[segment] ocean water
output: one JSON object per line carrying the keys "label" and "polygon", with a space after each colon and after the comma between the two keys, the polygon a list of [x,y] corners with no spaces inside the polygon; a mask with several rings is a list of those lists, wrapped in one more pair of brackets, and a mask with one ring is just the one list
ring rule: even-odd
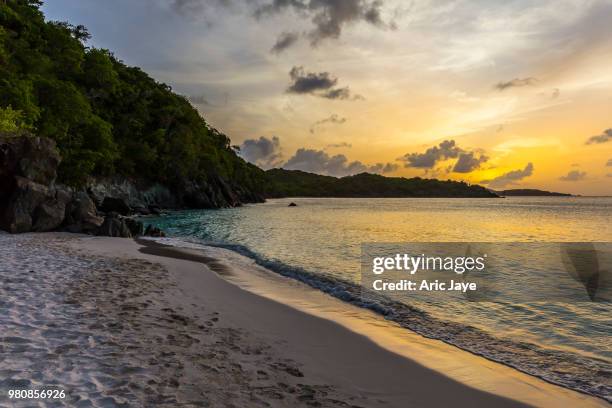
{"label": "ocean water", "polygon": [[[163,228],[171,237],[227,247],[250,257],[273,271],[298,279],[341,299],[376,311],[405,327],[428,337],[435,338],[558,384],[612,401],[612,304],[608,302],[589,302],[588,298],[547,301],[511,302],[507,301],[477,302],[454,298],[441,301],[416,297],[393,299],[378,295],[364,300],[359,288],[361,243],[369,242],[612,242],[612,198],[562,197],[515,197],[503,199],[330,199],[306,198],[270,200],[266,203],[230,209],[182,211],[144,220]],[[511,274],[504,277],[510,284],[514,278]],[[296,202],[298,207],[287,207],[290,201]]]}

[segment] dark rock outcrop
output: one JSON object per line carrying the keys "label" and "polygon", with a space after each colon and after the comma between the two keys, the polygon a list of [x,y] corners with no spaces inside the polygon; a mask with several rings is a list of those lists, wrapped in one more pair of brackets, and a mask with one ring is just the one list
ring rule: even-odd
{"label": "dark rock outcrop", "polygon": [[69,191],[61,189],[56,189],[55,194],[47,197],[37,208],[34,213],[34,222],[32,230],[39,232],[56,230],[61,226],[65,219],[67,205],[71,202],[72,197]]}
{"label": "dark rock outcrop", "polygon": [[19,233],[32,231],[34,223],[34,215],[40,205],[45,201],[51,197],[51,193],[47,187],[41,184],[36,183],[20,176],[16,176],[13,185],[13,190],[10,196],[3,215],[2,228],[12,233]]}
{"label": "dark rock outcrop", "polygon": [[129,215],[132,211],[132,209],[128,203],[126,199],[118,197],[105,197],[102,202],[101,206],[99,207],[100,211],[107,213],[115,212],[119,214],[124,216]]}
{"label": "dark rock outcrop", "polygon": [[72,201],[67,205],[65,219],[65,229],[70,232],[75,232],[92,234],[96,233],[104,221],[103,217],[98,216],[95,204],[86,192],[81,191],[74,194]]}
{"label": "dark rock outcrop", "polygon": [[55,144],[52,140],[24,133],[22,134],[0,135],[0,229],[13,233],[34,232],[42,232],[58,230],[66,230],[72,232],[95,233],[104,221],[99,215],[93,202],[85,191],[77,191],[55,184],[57,169],[61,160]]}
{"label": "dark rock outcrop", "polygon": [[287,206],[290,207],[297,207],[297,204],[293,202],[292,202]]}
{"label": "dark rock outcrop", "polygon": [[145,236],[158,237],[165,237],[165,233],[161,230],[158,228],[151,225],[148,225],[144,233]]}
{"label": "dark rock outcrop", "polygon": [[57,175],[56,171],[61,159],[54,141],[46,138],[37,137],[26,133],[20,134],[0,134],[0,193],[6,191],[6,188],[10,186],[15,176],[20,176],[42,185],[51,185],[55,180]]}
{"label": "dark rock outcrop", "polygon": [[65,190],[54,185],[56,177],[56,171],[61,159],[53,141],[23,133],[25,134],[0,134],[0,228],[13,233],[17,233],[33,231],[49,231],[55,229],[62,224],[65,207],[69,199],[69,193]]}
{"label": "dark rock outcrop", "polygon": [[[134,213],[147,215],[153,212],[153,208],[157,209],[162,208],[177,209],[182,207],[182,203],[177,199],[177,195],[172,193],[168,188],[158,183],[151,183],[139,182],[118,177],[108,179],[92,180],[87,187],[88,192],[98,207],[103,211],[113,211],[121,213],[125,212],[126,206]],[[110,204],[118,204],[124,209],[123,211],[115,205],[111,208]]]}
{"label": "dark rock outcrop", "polygon": [[132,218],[125,218],[124,221],[130,232],[132,236],[139,236],[144,234],[144,225],[142,222]]}
{"label": "dark rock outcrop", "polygon": [[118,237],[129,238],[144,235],[144,227],[143,223],[135,219],[127,217],[123,217],[117,213],[113,212],[104,218],[103,222],[97,230],[95,235],[101,236]]}
{"label": "dark rock outcrop", "polygon": [[96,235],[103,236],[116,237],[131,238],[132,234],[125,220],[125,219],[119,217],[118,213],[112,213],[106,216],[102,224],[97,231]]}
{"label": "dark rock outcrop", "polygon": [[[162,209],[235,207],[244,202],[263,202],[261,196],[245,187],[232,184],[214,173],[206,180],[195,181],[185,180],[176,182],[171,189],[158,183],[132,180],[119,177],[108,179],[92,179],[82,191],[55,184],[58,169],[61,159],[54,141],[26,133],[16,134],[0,134],[0,228],[13,233],[35,231],[40,232],[56,230],[63,230],[71,232],[115,236],[133,236],[145,233],[143,226],[139,221],[121,217],[136,214],[144,215],[159,214]],[[160,229],[152,229],[148,232],[154,236],[162,236]]]}

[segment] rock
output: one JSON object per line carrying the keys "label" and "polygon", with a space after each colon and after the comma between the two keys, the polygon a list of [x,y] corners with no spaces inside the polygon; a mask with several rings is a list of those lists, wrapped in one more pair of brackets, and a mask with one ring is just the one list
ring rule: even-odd
{"label": "rock", "polygon": [[99,228],[96,235],[103,236],[116,237],[131,238],[132,236],[131,232],[124,219],[120,218],[117,213],[112,213],[105,217],[103,223]]}
{"label": "rock", "polygon": [[151,215],[151,211],[146,207],[138,206],[134,207],[132,207],[132,211],[136,214],[143,215]]}
{"label": "rock", "polygon": [[63,195],[57,196],[57,191],[53,185],[56,178],[60,157],[55,144],[52,140],[38,137],[25,133],[17,134],[0,134],[0,228],[13,233],[29,232],[33,230],[46,231],[50,228],[56,228],[61,223],[63,208],[66,202]]}
{"label": "rock", "polygon": [[161,208],[157,207],[159,206],[154,206],[152,205],[148,207],[150,214],[155,215],[161,215]]}
{"label": "rock", "polygon": [[45,186],[22,177],[18,176],[15,179],[15,185],[13,193],[9,199],[9,202],[4,212],[2,223],[1,227],[11,233],[22,233],[32,231],[34,214],[35,210],[49,197],[50,193],[49,189]]}
{"label": "rock", "polygon": [[32,228],[33,231],[44,232],[55,230],[64,222],[67,205],[71,199],[71,196],[68,191],[61,189],[54,190],[54,196],[49,197],[34,211],[34,220]]}
{"label": "rock", "polygon": [[105,197],[102,202],[100,206],[100,211],[107,213],[115,212],[122,215],[128,215],[132,213],[132,210],[126,199],[121,198],[111,197]]}
{"label": "rock", "polygon": [[[8,177],[20,176],[42,185],[51,185],[55,180],[57,175],[57,171],[61,158],[55,144],[51,139],[39,137],[25,133],[14,135],[0,134],[0,178],[3,182]],[[4,186],[6,183],[0,183]]]}
{"label": "rock", "polygon": [[144,233],[145,236],[158,237],[164,237],[166,236],[164,232],[158,228],[153,226],[149,224],[146,228],[146,229]]}
{"label": "rock", "polygon": [[287,206],[290,207],[297,207],[297,204],[293,202],[292,202]]}
{"label": "rock", "polygon": [[125,218],[124,221],[130,232],[132,236],[138,236],[143,235],[144,231],[144,226],[142,222],[131,218]]}
{"label": "rock", "polygon": [[92,197],[97,206],[101,207],[106,197],[115,197],[124,200],[133,211],[139,212],[139,209],[145,209],[151,206],[155,206],[159,208],[180,208],[181,204],[178,199],[178,195],[173,193],[166,187],[158,183],[153,183],[128,179],[118,176],[111,178],[91,180],[87,188],[88,192]]}
{"label": "rock", "polygon": [[103,217],[98,216],[94,202],[85,191],[80,191],[75,193],[71,202],[69,202],[66,208],[66,216],[65,218],[66,230],[70,232],[81,233],[95,234],[104,221]]}

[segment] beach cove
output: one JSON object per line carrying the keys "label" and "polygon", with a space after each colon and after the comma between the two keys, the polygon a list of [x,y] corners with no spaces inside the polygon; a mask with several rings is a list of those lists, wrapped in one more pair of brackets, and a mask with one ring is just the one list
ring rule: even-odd
{"label": "beach cove", "polygon": [[[0,235],[2,242],[3,274],[13,276],[4,287],[5,306],[9,311],[2,322],[6,355],[2,374],[6,385],[36,387],[52,385],[66,389],[66,407],[80,401],[90,401],[93,406],[152,401],[161,406],[201,406],[204,401],[211,406],[299,406],[420,407],[462,404],[473,406],[608,406],[605,401],[561,388],[445,344],[418,336],[369,312],[344,303],[296,282],[272,273],[231,251],[210,247],[206,250],[178,249],[154,243],[144,244],[131,240],[56,233],[48,234]],[[45,324],[35,329],[36,313],[45,314]],[[37,298],[47,306],[38,311],[28,295]],[[21,372],[11,371],[12,366],[29,367]],[[14,275],[22,269],[25,276]]]}

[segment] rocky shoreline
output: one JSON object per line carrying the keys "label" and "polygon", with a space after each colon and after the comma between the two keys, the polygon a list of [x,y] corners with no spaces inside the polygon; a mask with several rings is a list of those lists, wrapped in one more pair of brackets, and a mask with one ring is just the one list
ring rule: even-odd
{"label": "rocky shoreline", "polygon": [[53,140],[24,133],[17,135],[0,135],[0,229],[13,233],[60,231],[118,237],[131,237],[141,235],[161,236],[164,232],[152,227],[146,228],[133,216],[158,214],[165,209],[234,207],[246,202],[262,202],[263,198],[255,193],[231,186],[220,177],[212,177],[213,182],[204,185],[193,182],[185,182],[180,194],[173,193],[171,189],[158,183],[151,183],[128,180],[123,178],[103,179],[93,179],[85,186],[78,189],[56,183],[57,171],[62,159]]}

